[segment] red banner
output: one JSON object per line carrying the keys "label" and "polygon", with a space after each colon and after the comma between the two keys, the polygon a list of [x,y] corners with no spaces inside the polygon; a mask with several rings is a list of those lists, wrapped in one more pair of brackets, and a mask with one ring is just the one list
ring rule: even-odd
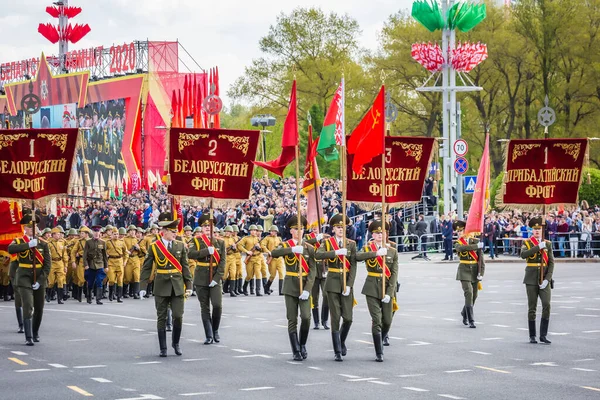
{"label": "red banner", "polygon": [[19,130],[1,131],[0,136],[0,198],[36,200],[47,196],[67,194],[78,133],[77,129],[25,129]]}
{"label": "red banner", "polygon": [[200,129],[172,128],[170,132],[169,145],[169,171],[171,178],[171,184],[168,188],[169,194],[184,196],[223,199],[235,199],[244,200],[249,198],[253,171],[260,131],[229,130],[219,129]]}
{"label": "red banner", "polygon": [[20,224],[21,214],[18,203],[16,202],[0,201],[0,220],[3,224],[0,224],[0,240],[11,240],[22,235],[23,231]]}
{"label": "red banner", "polygon": [[[386,137],[385,150],[386,174],[386,202],[390,204],[416,202],[420,201],[434,146],[435,139],[419,137]],[[359,175],[353,172],[352,167],[353,155],[347,154],[347,200],[359,202],[377,203],[382,201],[381,176],[381,158],[377,157],[364,166],[363,173]]]}
{"label": "red banner", "polygon": [[503,205],[513,205],[517,206],[528,205],[577,204],[578,194],[583,165],[586,155],[588,143],[586,139],[541,139],[539,140],[511,140],[508,145],[508,151],[506,155],[506,168],[503,186]]}

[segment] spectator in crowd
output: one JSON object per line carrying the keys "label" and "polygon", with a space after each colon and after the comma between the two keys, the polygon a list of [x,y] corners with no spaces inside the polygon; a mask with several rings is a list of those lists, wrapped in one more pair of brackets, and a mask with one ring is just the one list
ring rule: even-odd
{"label": "spectator in crowd", "polygon": [[453,228],[453,224],[452,220],[444,215],[442,215],[441,220],[441,224],[442,228],[441,233],[443,240],[444,249],[445,255],[444,261],[453,260],[453,234],[454,236]]}

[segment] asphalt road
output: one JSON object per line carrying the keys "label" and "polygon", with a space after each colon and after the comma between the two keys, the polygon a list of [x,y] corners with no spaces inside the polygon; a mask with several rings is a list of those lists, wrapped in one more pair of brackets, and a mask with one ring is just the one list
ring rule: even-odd
{"label": "asphalt road", "polygon": [[[364,297],[358,293],[353,325],[348,340],[348,354],[343,363],[333,362],[330,331],[311,329],[308,344],[308,360],[292,363],[282,296],[225,298],[220,344],[205,346],[197,297],[187,300],[181,345],[184,355],[177,358],[169,346],[169,357],[159,359],[153,300],[127,300],[122,304],[105,302],[103,306],[67,301],[65,305],[46,304],[40,342],[33,347],[25,347],[23,334],[17,334],[13,302],[0,302],[0,399],[79,399],[92,396],[103,399],[264,398],[415,399],[600,399],[600,263],[561,263],[556,265],[549,339],[553,342],[550,346],[529,344],[526,317],[526,295],[522,282],[524,264],[506,263],[489,263],[475,311],[477,330],[462,326],[459,313],[463,303],[460,284],[455,281],[456,264],[411,262],[403,257],[400,269],[401,289],[399,295],[400,310],[396,313],[391,334],[391,346],[385,348],[385,363],[375,363],[370,333],[370,320]],[[365,271],[361,267],[357,282],[364,282]]]}

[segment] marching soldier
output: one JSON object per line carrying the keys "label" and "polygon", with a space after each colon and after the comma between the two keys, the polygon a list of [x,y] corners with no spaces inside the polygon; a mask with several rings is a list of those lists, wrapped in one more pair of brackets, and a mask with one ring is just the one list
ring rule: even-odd
{"label": "marching soldier", "polygon": [[0,297],[3,297],[4,301],[9,301],[10,299],[9,293],[10,283],[10,276],[9,271],[10,257],[5,253],[1,252],[0,255]]}
{"label": "marching soldier", "polygon": [[75,240],[71,250],[72,269],[74,270],[73,276],[74,290],[75,290],[74,297],[78,302],[82,302],[84,284],[86,283],[85,277],[84,256],[84,250],[86,241],[92,236],[92,232],[87,226],[82,226],[79,232],[79,238]]}
{"label": "marching soldier", "polygon": [[85,273],[84,275],[87,282],[87,303],[92,304],[92,292],[95,286],[96,305],[103,305],[101,300],[103,295],[103,282],[108,271],[108,260],[106,250],[106,243],[100,237],[100,226],[92,226],[93,237],[85,242],[83,258]]}
{"label": "marching soldier", "polygon": [[[33,218],[35,218],[35,223],[39,223],[39,217],[26,212],[20,221],[23,226],[25,235],[21,238],[15,239],[8,247],[9,254],[17,255],[18,267],[15,274],[15,283],[22,301],[23,311],[23,323],[27,346],[33,346],[35,342],[39,342],[39,330],[42,320],[44,304],[44,296],[47,279],[51,268],[51,257],[47,242],[36,239],[33,235]],[[35,280],[33,265],[35,261]]]}
{"label": "marching soldier", "polygon": [[78,231],[72,227],[68,232],[68,237],[66,241],[66,248],[68,257],[68,261],[65,266],[67,270],[66,279],[66,285],[64,289],[64,298],[65,302],[69,297],[67,287],[71,288],[73,299],[75,299],[76,292],[76,288],[75,269],[71,267],[74,261],[71,257],[73,247],[77,243],[78,239]]}
{"label": "marching soldier", "polygon": [[237,248],[237,244],[240,240],[239,235],[239,228],[237,224],[232,225],[234,234],[233,236],[236,242],[236,251],[234,252],[236,268],[236,272],[235,276],[236,280],[236,295],[242,295],[243,293],[242,287],[244,282],[243,275],[242,256],[241,252]]}
{"label": "marching soldier", "polygon": [[135,299],[139,299],[139,287],[140,265],[140,260],[139,255],[141,252],[139,244],[140,241],[137,237],[137,229],[134,225],[130,225],[126,231],[126,235],[123,239],[126,248],[127,260],[125,263],[123,278],[123,298],[127,299],[131,296]]}
{"label": "marching soldier", "polygon": [[[368,229],[372,236],[372,240],[356,256],[356,261],[365,261],[367,272],[367,277],[361,293],[366,296],[367,304],[372,321],[372,333],[376,356],[376,361],[383,362],[383,348],[382,337],[387,336],[391,327],[395,298],[398,270],[398,255],[394,244],[383,245],[382,238],[382,221],[371,222]],[[382,278],[385,272],[385,290],[383,293]],[[389,223],[385,222],[385,229],[389,232]]]}
{"label": "marching soldier", "polygon": [[9,266],[9,276],[14,288],[15,298],[15,306],[16,316],[19,328],[17,333],[24,333],[23,310],[21,297],[17,286],[16,285],[16,274],[19,264],[16,257],[11,256]]}
{"label": "marching soldier", "polygon": [[48,285],[46,301],[49,302],[51,297],[50,291],[55,289],[57,294],[58,304],[63,304],[65,278],[69,257],[65,240],[61,238],[61,228],[56,227],[51,230],[52,237],[48,242],[52,263],[50,274],[48,278]]}
{"label": "marching soldier", "polygon": [[[256,284],[258,289],[259,284],[258,279],[260,279],[261,287],[263,288],[263,292],[267,295],[266,290],[264,290],[268,280],[267,269],[267,264],[265,258],[263,254],[261,254],[260,263],[261,261],[260,274],[260,278],[257,277],[257,282]],[[262,236],[264,232],[264,229],[262,225],[256,225],[257,229],[256,233],[259,243],[258,243],[261,248],[261,252],[264,251],[262,247]]]}
{"label": "marching soldier", "polygon": [[[316,253],[317,266],[321,259],[327,266],[327,277],[324,288],[331,315],[332,327],[332,337],[335,361],[343,361],[342,356],[346,356],[347,351],[345,343],[352,323],[352,319],[354,303],[353,288],[356,275],[356,243],[348,238],[346,248],[343,247],[344,230],[342,214],[337,214],[330,218],[329,224],[332,228],[334,236],[322,240],[321,244]],[[343,280],[343,272],[345,268],[347,276],[345,286]],[[352,222],[346,216],[346,226]],[[340,330],[340,317],[343,322]]]}
{"label": "marching soldier", "polygon": [[[167,357],[166,324],[168,309],[172,310],[173,325],[172,338],[172,346],[177,356],[182,355],[179,343],[182,330],[182,322],[184,311],[184,298],[190,296],[192,281],[188,265],[188,254],[187,249],[183,242],[176,240],[179,219],[173,220],[172,212],[164,212],[159,215],[159,224],[163,229],[163,237],[151,243],[141,271],[141,283],[146,285],[153,271],[153,265],[156,265],[156,274],[154,292],[157,315],[157,328],[160,352],[160,357]],[[147,293],[142,290],[139,295],[143,296]]]}
{"label": "marching soldier", "polygon": [[229,293],[231,297],[238,297],[235,292],[236,282],[236,260],[234,254],[237,250],[236,245],[236,241],[233,235],[233,228],[229,225],[224,228],[225,237],[223,238],[224,246],[226,253],[226,261],[223,279],[225,283],[224,286],[224,293]]}
{"label": "marching soldier", "polygon": [[554,258],[553,253],[552,242],[547,240],[542,240],[542,217],[530,218],[529,226],[533,229],[532,237],[524,241],[521,250],[521,258],[526,259],[527,261],[523,283],[526,285],[526,290],[528,301],[528,316],[530,343],[536,344],[536,315],[538,296],[542,304],[542,314],[540,326],[540,342],[547,344],[552,344],[547,338],[551,306],[551,290],[553,286]]}
{"label": "marching soldier", "polygon": [[[237,247],[240,252],[246,254],[246,278],[243,287],[243,294],[248,297],[248,291],[247,289],[249,283],[250,285],[250,294],[254,296],[254,290],[255,276],[259,277],[261,267],[262,249],[261,250],[257,234],[258,230],[256,225],[250,225],[249,229],[250,234],[242,239],[238,244]],[[256,296],[262,296],[259,283],[256,286]]]}
{"label": "marching soldier", "polygon": [[[141,249],[146,256],[147,256],[149,248],[153,242],[160,239],[160,235],[158,233],[159,225],[153,224],[149,229],[148,227],[147,233],[144,239],[140,244]],[[149,296],[153,294],[153,283],[155,275],[156,265],[154,267],[148,281],[145,292],[145,298],[149,298]]]}
{"label": "marching soldier", "polygon": [[280,258],[275,258],[271,256],[271,251],[276,248],[282,243],[282,239],[278,235],[278,228],[276,225],[272,225],[270,229],[269,236],[265,237],[261,242],[261,246],[264,253],[268,255],[267,259],[269,274],[269,279],[265,287],[265,294],[269,295],[272,293],[271,286],[277,274],[278,275],[279,281],[279,295],[283,295],[283,281],[284,277],[283,272],[283,260]]}
{"label": "marching soldier", "polygon": [[122,303],[123,285],[123,276],[124,266],[128,260],[128,252],[125,244],[122,240],[118,238],[119,231],[116,227],[111,229],[107,229],[108,240],[106,242],[106,251],[108,259],[109,301],[112,301],[116,297],[118,303]]}
{"label": "marching soldier", "polygon": [[[211,220],[209,214],[203,214],[198,221],[202,229],[202,233],[199,238],[195,238],[189,249],[189,258],[196,259],[196,270],[194,279],[194,283],[201,309],[201,316],[205,332],[206,339],[204,344],[220,343],[220,338],[218,331],[220,324],[222,309],[222,289],[221,284],[226,262],[226,254],[224,242],[215,238],[210,238],[211,223],[213,226],[217,223],[215,219]],[[212,303],[212,317],[210,308]]]}
{"label": "marching soldier", "polygon": [[[327,296],[325,288],[327,273],[325,260],[316,262],[317,271],[314,285],[312,291],[312,300],[313,304],[312,313],[314,325],[314,329],[318,330],[320,322],[325,330],[329,330],[327,323],[329,315],[329,310]],[[323,234],[318,232],[318,228],[314,227],[312,232],[305,236],[305,240],[310,244],[314,246],[317,252],[320,246],[320,241],[324,238]],[[322,295],[322,304],[320,316],[320,321],[319,319],[319,302],[320,292]]]}
{"label": "marching soldier", "polygon": [[473,307],[478,295],[479,284],[483,277],[485,271],[485,267],[483,255],[483,248],[484,244],[477,239],[464,235],[464,231],[466,224],[464,221],[455,221],[453,225],[454,230],[460,235],[455,246],[459,259],[459,264],[456,277],[456,280],[460,281],[464,294],[465,304],[461,312],[464,326],[468,324],[470,328],[475,328]]}
{"label": "marching soldier", "polygon": [[[288,219],[286,225],[290,230],[292,238],[271,251],[272,257],[276,258],[283,257],[286,268],[283,290],[286,308],[286,314],[288,321],[288,332],[294,361],[301,361],[307,358],[306,345],[310,328],[310,296],[316,273],[314,257],[314,247],[306,242],[299,243],[307,223],[306,218],[301,217],[300,222],[302,226],[298,231],[298,217],[294,215]],[[298,319],[298,313],[300,313],[300,339],[297,331]],[[302,291],[300,291],[300,279],[302,279]]]}

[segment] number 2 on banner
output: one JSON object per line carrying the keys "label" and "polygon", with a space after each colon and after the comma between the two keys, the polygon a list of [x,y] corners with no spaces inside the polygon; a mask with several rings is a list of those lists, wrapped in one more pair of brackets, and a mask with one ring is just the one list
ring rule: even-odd
{"label": "number 2 on banner", "polygon": [[31,139],[30,142],[30,158],[34,158],[35,157],[34,154],[34,145],[35,139]]}
{"label": "number 2 on banner", "polygon": [[211,156],[216,156],[217,140],[213,140],[215,139],[209,141],[209,150],[208,155]]}

